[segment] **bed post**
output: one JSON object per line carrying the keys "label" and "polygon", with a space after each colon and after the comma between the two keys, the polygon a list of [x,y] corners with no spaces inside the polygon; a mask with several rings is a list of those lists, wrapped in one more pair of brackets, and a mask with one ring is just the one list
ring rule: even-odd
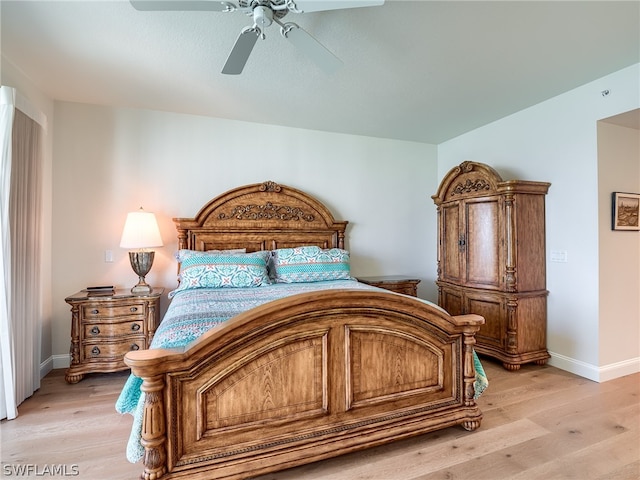
{"label": "bed post", "polygon": [[164,403],[163,396],[164,382],[162,374],[157,376],[143,378],[141,389],[145,394],[141,443],[145,450],[143,462],[144,464],[144,471],[139,480],[159,480],[166,472],[166,429],[164,411]]}
{"label": "bed post", "polygon": [[185,249],[189,248],[187,241],[187,230],[183,228],[177,228],[178,232],[178,249]]}
{"label": "bed post", "polygon": [[[471,407],[475,406],[475,390],[474,386],[475,378],[475,369],[473,355],[473,347],[475,343],[475,333],[464,332],[463,335],[464,348],[463,361],[464,403],[466,407]],[[476,430],[480,425],[480,420],[467,420],[462,423],[463,428],[469,431]]]}

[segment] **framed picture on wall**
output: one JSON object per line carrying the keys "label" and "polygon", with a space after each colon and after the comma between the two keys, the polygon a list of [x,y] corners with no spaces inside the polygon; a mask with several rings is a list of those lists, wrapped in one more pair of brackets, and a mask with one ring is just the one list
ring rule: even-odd
{"label": "framed picture on wall", "polygon": [[639,215],[640,211],[640,194],[617,192],[613,192],[612,197],[612,230],[640,231]]}

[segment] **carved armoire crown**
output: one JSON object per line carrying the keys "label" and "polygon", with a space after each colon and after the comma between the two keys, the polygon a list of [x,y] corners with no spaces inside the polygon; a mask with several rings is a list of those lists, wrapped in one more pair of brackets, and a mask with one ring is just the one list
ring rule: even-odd
{"label": "carved armoire crown", "polygon": [[471,313],[482,315],[486,321],[476,336],[476,351],[499,359],[508,370],[518,370],[522,364],[533,362],[544,365],[549,357],[546,347],[547,292],[546,285],[545,221],[545,199],[550,183],[512,180],[504,181],[496,171],[488,165],[466,161],[449,171],[432,197],[437,207],[438,223],[438,279],[439,304],[452,315]]}

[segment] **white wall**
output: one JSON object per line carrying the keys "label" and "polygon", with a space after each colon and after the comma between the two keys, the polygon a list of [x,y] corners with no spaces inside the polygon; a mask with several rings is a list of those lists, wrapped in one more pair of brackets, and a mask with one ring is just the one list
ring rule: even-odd
{"label": "white wall", "polygon": [[637,364],[640,357],[640,233],[633,231],[613,231],[611,227],[612,219],[612,191],[640,193],[640,130],[620,126],[602,121],[598,123],[599,195],[599,255],[600,283],[599,314],[600,326],[599,331],[600,365],[606,367],[602,373],[603,377],[608,378],[611,371],[637,371]]}
{"label": "white wall", "polygon": [[[546,204],[547,259],[551,250],[567,251],[568,263],[552,263],[547,260],[548,313],[548,348],[552,356],[550,364],[598,381],[604,369],[615,376],[600,360],[599,277],[599,218],[597,120],[640,107],[640,63],[605,77],[446,142],[438,146],[438,175],[441,179],[450,168],[467,159],[490,164],[505,178],[552,182]],[[638,365],[637,352],[628,351],[622,356]],[[637,302],[630,302],[629,308],[638,308]],[[601,94],[602,90],[610,90],[608,97]]]}
{"label": "white wall", "polygon": [[[424,144],[328,133],[170,113],[55,102],[55,119],[53,198],[53,269],[54,325],[53,350],[59,365],[68,359],[71,314],[63,298],[89,285],[102,283],[130,288],[137,280],[129,264],[127,252],[118,247],[126,213],[141,206],[156,213],[165,245],[156,251],[156,260],[147,280],[168,290],[176,286],[176,266],[172,256],[178,246],[172,217],[193,217],[207,201],[231,188],[246,184],[271,180],[298,188],[313,195],[328,206],[337,220],[349,220],[347,248],[352,252],[353,275],[404,274],[423,279],[419,293],[424,299],[437,300],[434,284],[436,256],[435,212],[430,197],[437,187],[436,146]],[[114,251],[114,263],[104,263],[104,250]],[[161,307],[166,309],[166,294]]]}
{"label": "white wall", "polygon": [[52,148],[54,127],[53,118],[54,102],[44,94],[17,68],[2,56],[0,70],[1,74],[0,81],[1,85],[13,87],[36,109],[45,115],[47,119],[47,128],[43,138],[43,160],[42,183],[43,187],[42,204],[43,221],[42,226],[42,239],[41,288],[42,296],[40,300],[42,312],[41,361],[41,375],[43,376],[53,368],[52,357],[52,276],[50,260],[52,256],[51,246],[52,228],[51,222],[52,214]]}

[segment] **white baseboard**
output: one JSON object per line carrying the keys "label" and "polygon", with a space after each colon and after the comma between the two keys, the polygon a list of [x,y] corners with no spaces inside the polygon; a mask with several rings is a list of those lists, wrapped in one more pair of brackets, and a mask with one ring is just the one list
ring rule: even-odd
{"label": "white baseboard", "polygon": [[600,367],[600,382],[605,382],[613,379],[640,372],[640,357],[615,363]]}
{"label": "white baseboard", "polygon": [[67,368],[69,367],[71,362],[70,355],[68,354],[63,354],[61,355],[53,355],[53,368],[56,369]]}
{"label": "white baseboard", "polygon": [[548,363],[552,366],[600,383],[608,381],[613,379],[640,372],[640,358],[631,359],[603,366],[599,366],[580,361],[557,353],[550,352],[551,358]]}
{"label": "white baseboard", "polygon": [[549,352],[551,357],[548,363],[550,365],[588,379],[598,382],[599,377],[598,368],[597,366],[580,361],[557,353]]}
{"label": "white baseboard", "polygon": [[44,378],[53,368],[53,359],[54,358],[50,357],[49,358],[42,362],[41,361],[40,368],[40,379]]}
{"label": "white baseboard", "polygon": [[70,365],[70,354],[64,354],[62,355],[54,355],[46,359],[40,363],[40,378],[43,378],[54,369],[67,369]]}

